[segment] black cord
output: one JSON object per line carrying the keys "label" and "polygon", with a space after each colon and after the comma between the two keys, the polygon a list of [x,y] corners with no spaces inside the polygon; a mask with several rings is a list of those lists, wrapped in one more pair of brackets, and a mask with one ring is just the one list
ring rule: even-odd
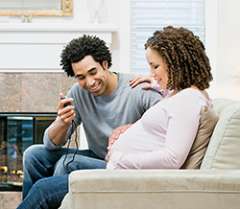
{"label": "black cord", "polygon": [[[65,157],[63,161],[63,165],[65,169],[66,169],[68,173],[70,172],[69,168],[69,164],[73,162],[78,151],[79,147],[78,140],[78,136],[77,125],[75,121],[73,120],[72,119],[71,134],[68,139],[67,150],[66,155],[65,153]],[[72,135],[74,131],[74,129],[76,130],[75,133],[75,141],[76,147],[75,151],[71,160],[66,163],[66,164],[65,166],[65,162],[69,153],[69,149],[72,136]]]}

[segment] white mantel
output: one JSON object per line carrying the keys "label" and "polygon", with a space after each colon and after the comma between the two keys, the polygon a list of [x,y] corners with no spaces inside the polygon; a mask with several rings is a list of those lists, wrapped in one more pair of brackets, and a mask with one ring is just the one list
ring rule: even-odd
{"label": "white mantel", "polygon": [[53,24],[33,23],[0,23],[0,72],[37,72],[41,71],[55,72],[59,71],[60,67],[59,63],[60,59],[60,55],[64,45],[74,38],[81,36],[84,34],[95,35],[104,40],[110,48],[112,43],[112,34],[117,31],[117,28],[112,25],[93,24],[89,25],[68,24],[64,23],[63,24],[57,23]]}

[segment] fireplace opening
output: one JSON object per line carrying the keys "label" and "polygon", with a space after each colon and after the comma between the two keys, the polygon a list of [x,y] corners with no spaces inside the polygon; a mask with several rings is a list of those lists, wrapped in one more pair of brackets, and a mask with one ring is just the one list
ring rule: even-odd
{"label": "fireplace opening", "polygon": [[22,187],[23,174],[22,161],[23,153],[30,145],[35,144],[42,144],[43,140],[43,135],[45,130],[56,117],[56,113],[0,113],[0,191],[21,191]]}

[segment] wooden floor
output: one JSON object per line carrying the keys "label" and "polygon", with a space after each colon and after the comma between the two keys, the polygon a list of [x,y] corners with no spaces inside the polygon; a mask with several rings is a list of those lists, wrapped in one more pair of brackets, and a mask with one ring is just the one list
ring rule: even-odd
{"label": "wooden floor", "polygon": [[19,204],[21,200],[21,192],[0,192],[0,209],[16,209]]}

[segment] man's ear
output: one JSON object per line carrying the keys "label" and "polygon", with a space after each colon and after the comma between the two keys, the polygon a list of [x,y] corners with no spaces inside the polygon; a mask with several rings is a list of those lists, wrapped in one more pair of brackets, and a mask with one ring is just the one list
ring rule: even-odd
{"label": "man's ear", "polygon": [[105,69],[103,70],[108,70],[108,62],[106,60],[102,62],[102,67]]}

